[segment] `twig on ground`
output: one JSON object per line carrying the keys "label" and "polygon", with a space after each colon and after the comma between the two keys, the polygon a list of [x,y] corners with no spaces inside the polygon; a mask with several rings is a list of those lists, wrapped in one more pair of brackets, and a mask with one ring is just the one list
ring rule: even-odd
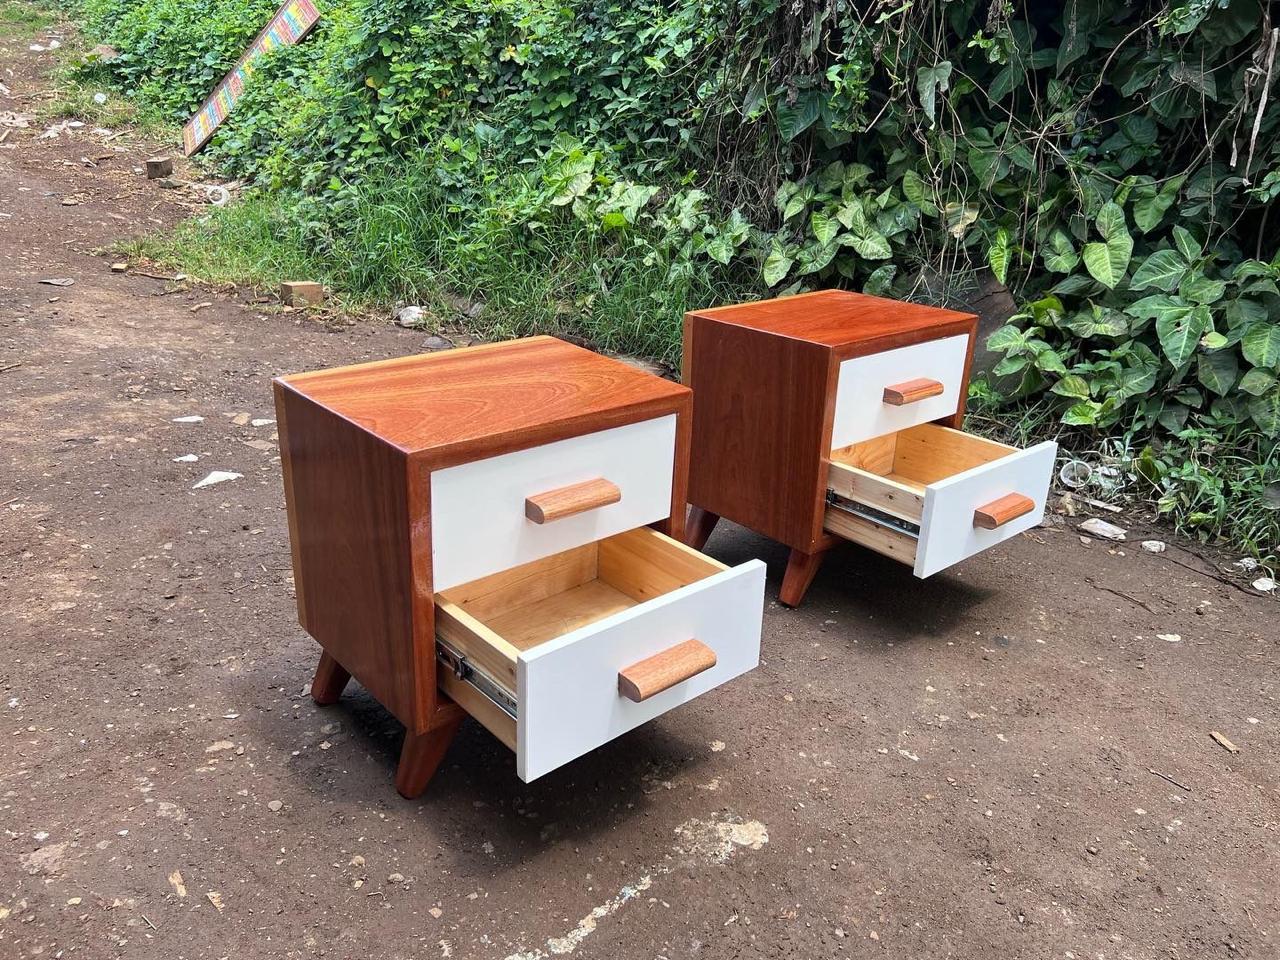
{"label": "twig on ground", "polygon": [[1102,585],[1087,577],[1085,581],[1096,589],[1103,591],[1108,592],[1127,600],[1141,607],[1154,615],[1158,612],[1150,607],[1146,602],[1123,591]]}
{"label": "twig on ground", "polygon": [[1192,792],[1192,788],[1183,784],[1171,777],[1152,768],[1148,768],[1150,773],[1164,780],[1186,792]]}
{"label": "twig on ground", "polygon": [[19,361],[0,367],[0,373],[19,367],[23,365],[25,361]]}

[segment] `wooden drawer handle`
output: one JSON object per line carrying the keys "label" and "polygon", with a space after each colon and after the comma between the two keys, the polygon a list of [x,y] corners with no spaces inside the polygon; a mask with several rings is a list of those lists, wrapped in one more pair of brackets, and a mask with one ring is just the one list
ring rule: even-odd
{"label": "wooden drawer handle", "polygon": [[1011,493],[997,499],[977,508],[973,515],[973,527],[988,529],[995,529],[1013,520],[1032,512],[1035,508],[1035,503],[1032,499],[1017,493]]}
{"label": "wooden drawer handle", "polygon": [[543,524],[616,503],[621,500],[621,491],[617,485],[603,478],[598,478],[529,496],[525,501],[525,516],[534,523]]}
{"label": "wooden drawer handle", "polygon": [[620,695],[639,703],[716,665],[717,659],[715,651],[696,639],[691,639],[631,665],[618,673],[618,686]]}
{"label": "wooden drawer handle", "polygon": [[926,378],[918,378],[885,387],[883,393],[883,402],[890,405],[901,406],[917,402],[930,397],[941,395],[944,391],[944,385],[939,381]]}

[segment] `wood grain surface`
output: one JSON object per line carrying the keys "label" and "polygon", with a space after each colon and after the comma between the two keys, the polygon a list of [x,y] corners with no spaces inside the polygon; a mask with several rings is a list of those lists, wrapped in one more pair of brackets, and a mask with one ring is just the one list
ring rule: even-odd
{"label": "wood grain surface", "polygon": [[621,695],[634,702],[639,703],[716,665],[717,659],[715,651],[696,639],[690,639],[629,666],[618,672],[618,688]]}

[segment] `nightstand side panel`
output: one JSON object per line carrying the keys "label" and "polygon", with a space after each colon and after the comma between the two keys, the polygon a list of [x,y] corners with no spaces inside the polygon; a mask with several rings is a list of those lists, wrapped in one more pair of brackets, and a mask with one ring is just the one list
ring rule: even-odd
{"label": "nightstand side panel", "polygon": [[[424,730],[435,705],[433,678],[418,675],[424,668],[415,643],[415,620],[422,620],[421,604],[415,604],[409,475],[405,454],[280,382],[274,385],[300,624],[315,640],[410,730]],[[432,634],[433,624],[416,623],[418,633]],[[432,617],[430,601],[424,616]]]}
{"label": "nightstand side panel", "polygon": [[821,484],[823,430],[827,429],[832,354],[828,347],[690,314],[686,316],[684,381],[695,393],[689,480],[689,502],[802,551],[814,548],[817,528],[815,492]]}

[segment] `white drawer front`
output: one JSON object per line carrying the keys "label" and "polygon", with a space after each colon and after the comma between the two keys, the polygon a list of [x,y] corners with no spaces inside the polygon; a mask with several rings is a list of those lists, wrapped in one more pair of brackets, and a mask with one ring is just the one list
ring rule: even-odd
{"label": "white drawer front", "polygon": [[[958,409],[960,387],[964,379],[968,345],[968,335],[957,335],[856,358],[840,363],[831,445],[834,449],[949,416]],[[918,378],[934,379],[944,385],[941,394],[901,406],[884,403],[884,388]]]}
{"label": "white drawer front", "polygon": [[[517,772],[527,782],[759,665],[765,571],[762,561],[753,560],[608,617],[521,653],[517,663]],[[618,672],[689,639],[697,639],[716,651],[717,665],[636,704],[618,693]]]}
{"label": "white drawer front", "polygon": [[[916,577],[927,577],[1038,524],[1043,517],[1057,448],[1056,442],[1046,442],[929,484],[926,489],[914,570]],[[973,524],[974,510],[1011,493],[1021,494],[1034,500],[1035,510],[994,529],[975,528]]]}
{"label": "white drawer front", "polygon": [[[673,414],[436,471],[431,475],[433,587],[437,592],[478,578],[668,517],[671,507],[676,418]],[[540,524],[526,518],[525,502],[528,497],[596,478],[606,478],[622,491],[617,503]]]}

